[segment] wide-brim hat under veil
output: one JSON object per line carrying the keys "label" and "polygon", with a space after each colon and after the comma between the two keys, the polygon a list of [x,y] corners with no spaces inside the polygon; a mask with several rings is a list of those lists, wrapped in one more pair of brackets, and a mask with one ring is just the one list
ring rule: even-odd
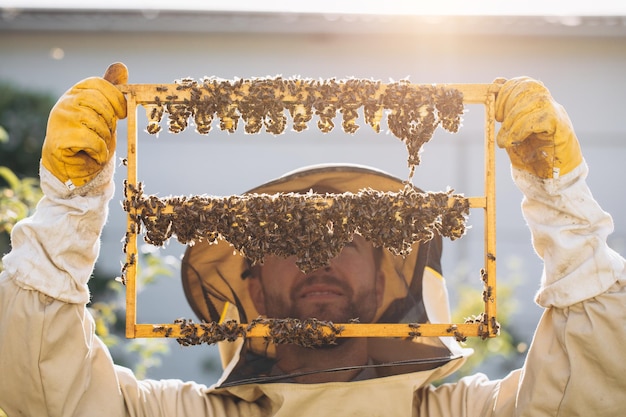
{"label": "wide-brim hat under veil", "polygon": [[[415,244],[408,256],[396,256],[384,249],[380,265],[385,277],[383,300],[375,315],[375,321],[383,323],[402,323],[451,322],[447,292],[441,269],[442,238],[436,234],[430,241]],[[188,247],[182,261],[182,282],[188,302],[199,319],[208,322],[234,319],[246,324],[259,316],[248,291],[248,285],[245,278],[250,263],[225,240],[210,243],[202,241]],[[367,166],[342,164],[338,165],[317,165],[297,170],[250,190],[246,194],[258,193],[271,194],[282,192],[350,192],[355,193],[367,188],[385,192],[398,192],[406,186],[405,182],[385,172]],[[452,337],[419,337],[410,339],[369,338],[370,364],[375,364],[378,374],[382,376],[440,366],[456,358],[467,356],[468,350],[462,349]],[[255,369],[262,374],[261,367],[245,364],[250,355],[271,358],[274,350],[262,340],[250,338],[245,342],[222,342],[220,348],[223,367],[228,367],[231,375],[223,378],[222,383],[232,384],[249,380],[258,381],[263,375],[246,375],[232,370]],[[243,346],[248,354],[240,355]]]}

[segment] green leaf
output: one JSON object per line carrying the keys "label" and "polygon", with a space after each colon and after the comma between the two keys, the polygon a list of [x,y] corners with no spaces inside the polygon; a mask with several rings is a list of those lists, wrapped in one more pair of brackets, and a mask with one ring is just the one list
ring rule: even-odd
{"label": "green leaf", "polygon": [[[9,139],[9,136],[6,130],[1,126],[0,127],[0,143],[7,143]],[[1,413],[0,415],[1,417]]]}

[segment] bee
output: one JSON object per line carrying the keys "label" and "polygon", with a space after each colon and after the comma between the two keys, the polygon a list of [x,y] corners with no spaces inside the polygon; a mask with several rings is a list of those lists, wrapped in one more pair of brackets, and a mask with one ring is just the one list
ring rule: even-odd
{"label": "bee", "polygon": [[487,287],[483,292],[483,300],[485,303],[489,301],[489,302],[493,302],[494,301],[492,295],[493,291],[493,287],[491,286],[487,286]]}
{"label": "bee", "polygon": [[448,333],[451,333],[457,331],[458,327],[457,326],[453,324],[454,325],[452,325],[446,329],[447,334]]}
{"label": "bee", "polygon": [[127,247],[130,240],[130,237],[128,232],[127,232],[122,240],[123,240],[123,253],[126,253],[127,251]]}
{"label": "bee", "polygon": [[487,282],[487,273],[485,269],[483,268],[480,269],[481,280],[486,284]]}
{"label": "bee", "polygon": [[500,324],[499,324],[494,316],[493,315],[490,319],[492,331],[493,334],[495,335],[499,334],[500,330]]}
{"label": "bee", "polygon": [[454,334],[455,338],[457,341],[458,342],[462,342],[460,343],[466,342],[467,338],[467,337],[460,332],[459,331],[455,331]]}
{"label": "bee", "polygon": [[478,327],[478,335],[482,338],[480,339],[485,340],[488,336],[488,331],[487,333],[484,329],[484,324],[482,323],[480,323]]}

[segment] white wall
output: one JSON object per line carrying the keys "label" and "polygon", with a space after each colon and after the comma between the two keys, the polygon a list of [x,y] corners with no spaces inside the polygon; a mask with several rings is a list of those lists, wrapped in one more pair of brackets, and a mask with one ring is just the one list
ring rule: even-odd
{"label": "white wall", "polygon": [[[102,74],[109,63],[122,60],[130,68],[130,83],[161,83],[187,76],[197,78],[212,75],[226,78],[275,75],[322,78],[354,76],[386,80],[408,77],[414,82],[490,83],[496,77],[532,76],[543,81],[570,113],[591,170],[589,183],[601,205],[615,216],[616,230],[610,240],[619,251],[626,249],[626,218],[623,207],[626,172],[626,129],[624,119],[626,88],[626,37],[545,37],[457,34],[440,35],[416,34],[281,34],[261,33],[227,34],[210,33],[62,32],[32,32],[0,31],[0,78],[58,94],[83,77]],[[354,138],[336,132],[323,137],[311,122],[309,132],[300,134],[245,136],[240,132],[229,137],[221,132],[202,137],[192,134],[170,137],[163,133],[158,139],[144,134],[141,138],[139,177],[148,193],[171,194],[207,193],[219,195],[239,193],[299,166],[322,162],[355,162],[376,166],[402,177],[407,176],[404,147],[392,136],[374,134],[364,125]],[[500,150],[497,161],[497,230],[499,279],[503,282],[518,278],[522,281],[515,300],[499,299],[499,303],[520,303],[513,326],[528,342],[541,311],[531,302],[541,274],[541,263],[534,254],[519,208],[521,196],[510,180],[507,156]],[[471,107],[460,135],[439,134],[424,148],[423,161],[413,181],[424,189],[437,190],[450,186],[469,195],[481,192],[482,115],[480,108]],[[466,238],[447,245],[444,254],[444,273],[452,284],[468,280],[478,283],[478,270],[482,263],[482,240],[481,215],[472,213],[470,221],[474,226]],[[193,317],[186,305],[177,279],[166,279],[140,296],[140,319],[149,322],[169,322],[178,317]],[[110,221],[106,227],[99,267],[117,276],[122,257],[120,240],[124,233],[124,214],[119,205],[124,171],[121,167],[116,175],[119,190],[112,203]],[[149,374],[154,377],[171,377],[212,381],[197,370],[208,348],[182,349],[173,344],[173,361]],[[125,123],[119,124],[119,156],[124,156]],[[51,48],[63,48],[64,58],[56,61],[50,57]],[[177,257],[183,249],[173,241],[168,250]]]}

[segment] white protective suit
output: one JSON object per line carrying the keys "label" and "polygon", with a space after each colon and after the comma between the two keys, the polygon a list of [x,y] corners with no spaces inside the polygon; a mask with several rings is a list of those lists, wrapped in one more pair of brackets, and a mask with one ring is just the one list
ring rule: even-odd
{"label": "white protective suit", "polygon": [[107,204],[113,193],[110,169],[103,171],[91,184],[70,191],[42,167],[42,186],[46,195],[32,217],[19,223],[13,231],[13,251],[5,257],[0,283],[0,406],[9,417],[20,416],[296,416],[345,415],[364,416],[621,416],[626,405],[626,365],[621,358],[626,342],[626,303],[624,259],[606,246],[606,237],[612,230],[612,218],[600,209],[584,182],[588,167],[584,164],[558,180],[541,180],[520,170],[512,173],[524,196],[523,211],[532,231],[534,247],[546,264],[537,301],[546,308],[523,369],[515,371],[502,380],[490,381],[481,374],[435,388],[428,383],[448,373],[442,369],[346,383],[304,384],[277,383],[240,386],[218,390],[191,382],[137,380],[129,370],[114,365],[104,344],[94,335],[94,323],[85,306],[89,299],[86,284],[99,251],[99,236],[107,216]]}

